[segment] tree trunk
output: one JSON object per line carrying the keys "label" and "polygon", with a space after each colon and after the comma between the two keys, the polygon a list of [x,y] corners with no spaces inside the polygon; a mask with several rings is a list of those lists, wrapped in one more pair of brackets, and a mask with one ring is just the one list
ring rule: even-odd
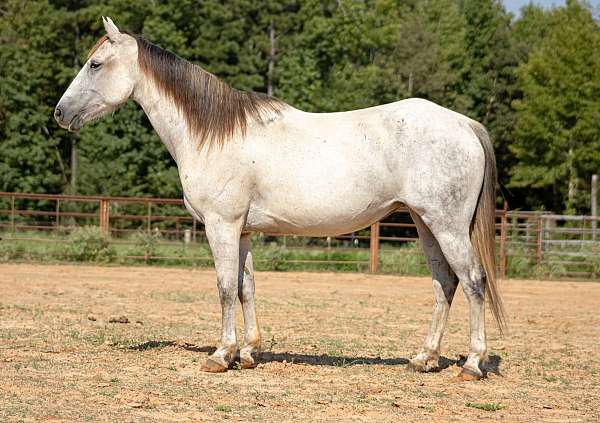
{"label": "tree trunk", "polygon": [[274,76],[274,67],[277,53],[276,46],[275,30],[273,21],[270,22],[269,28],[269,32],[270,50],[268,58],[267,84],[267,95],[272,96],[274,89],[274,84],[273,80]]}
{"label": "tree trunk", "polygon": [[77,176],[78,154],[77,149],[78,135],[74,134],[71,139],[71,167],[70,172],[71,176],[70,183],[70,193],[74,195],[77,193]]}
{"label": "tree trunk", "polygon": [[[73,134],[71,138],[70,177],[69,190],[72,195],[77,194],[77,165],[78,157],[77,146],[79,134]],[[74,42],[74,50],[72,64],[76,72],[80,66],[78,56],[78,50],[80,38],[80,34],[79,27],[77,21],[74,24],[75,37]]]}
{"label": "tree trunk", "polygon": [[577,176],[577,171],[574,165],[574,152],[572,146],[568,153],[568,170],[569,174],[568,179],[568,185],[567,210],[568,213],[575,213],[576,207],[577,186],[578,184]]}

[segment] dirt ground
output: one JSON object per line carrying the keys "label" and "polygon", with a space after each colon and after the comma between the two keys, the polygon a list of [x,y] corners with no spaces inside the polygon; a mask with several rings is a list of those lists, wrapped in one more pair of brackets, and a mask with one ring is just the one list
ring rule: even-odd
{"label": "dirt ground", "polygon": [[[0,265],[0,422],[33,421],[64,422],[224,421],[455,421],[600,422],[600,284],[509,280],[502,285],[511,321],[511,333],[502,339],[488,318],[488,347],[492,358],[487,379],[477,382],[454,382],[453,377],[460,371],[455,360],[468,349],[466,302],[461,292],[457,293],[443,347],[444,369],[437,373],[417,374],[407,371],[406,361],[417,352],[427,330],[433,302],[430,279],[358,274],[308,273],[257,273],[258,315],[262,325],[264,355],[255,370],[231,370],[224,374],[205,374],[199,369],[219,337],[220,311],[213,271],[147,267],[117,267],[17,265]],[[110,323],[110,319],[125,316],[130,323]]]}

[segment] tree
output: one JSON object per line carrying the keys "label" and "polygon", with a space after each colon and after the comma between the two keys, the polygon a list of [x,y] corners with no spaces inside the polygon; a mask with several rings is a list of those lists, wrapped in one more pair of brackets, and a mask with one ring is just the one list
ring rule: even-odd
{"label": "tree", "polygon": [[45,0],[23,2],[10,0],[3,3],[0,27],[0,191],[56,192],[68,180],[67,171],[64,166],[59,137],[55,137],[52,115],[52,99],[48,100],[54,76],[58,71],[55,58],[44,46],[56,42],[54,30],[57,16]]}
{"label": "tree", "polygon": [[564,211],[568,213],[583,212],[588,209],[589,197],[587,193],[589,177],[600,168],[600,76],[600,28],[593,19],[589,9],[576,0],[569,0],[565,8],[557,9],[551,12],[551,27],[541,44],[541,48],[531,54],[528,62],[519,66],[518,75],[523,98],[514,102],[517,110],[516,140],[511,149],[518,161],[512,168],[511,187],[531,187],[537,195],[528,204],[533,207],[550,206],[556,211]]}
{"label": "tree", "polygon": [[469,100],[459,93],[457,88],[465,73],[467,60],[465,46],[466,22],[455,0],[430,1],[424,0],[404,8],[398,20],[400,23],[388,52],[380,55],[380,61],[390,74],[387,80],[392,81],[396,91],[392,94],[395,99],[411,97],[425,98],[453,109],[466,110]]}

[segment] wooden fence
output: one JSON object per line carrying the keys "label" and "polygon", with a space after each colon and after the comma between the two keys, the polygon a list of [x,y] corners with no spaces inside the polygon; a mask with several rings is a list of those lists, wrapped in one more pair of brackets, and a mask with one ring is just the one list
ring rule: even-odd
{"label": "wooden fence", "polygon": [[[144,231],[155,231],[172,240],[203,242],[205,238],[203,225],[192,218],[183,207],[183,200],[177,199],[60,195],[0,192],[0,231],[12,234],[11,240],[37,239],[31,235],[31,231],[52,231],[59,234],[67,233],[80,226],[98,225],[102,231],[116,239],[126,239],[129,234]],[[595,279],[600,272],[600,243],[597,239],[595,222],[600,219],[587,216],[565,216],[535,212],[509,211],[505,205],[505,209],[496,211],[498,269],[500,277],[529,275],[560,278]],[[380,254],[382,246],[388,249],[418,240],[415,227],[406,208],[402,208],[380,222],[375,223],[367,230],[340,236],[318,238],[322,244],[331,249],[332,242],[342,245],[369,248],[369,260],[352,260],[368,266],[371,272],[378,272],[380,268]],[[273,237],[275,244],[285,246],[289,237]],[[153,257],[157,259],[176,260],[179,257]],[[339,260],[338,263],[349,263],[349,260]],[[418,250],[406,250],[410,254]]]}

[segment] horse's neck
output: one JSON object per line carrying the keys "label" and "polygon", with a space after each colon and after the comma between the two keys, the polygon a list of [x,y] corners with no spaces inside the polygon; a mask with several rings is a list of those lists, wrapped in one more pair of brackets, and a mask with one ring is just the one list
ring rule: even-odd
{"label": "horse's neck", "polygon": [[189,144],[189,133],[187,123],[174,104],[168,97],[161,93],[155,82],[149,78],[146,78],[137,85],[132,97],[143,109],[148,117],[153,127],[175,161],[178,162],[178,157],[182,157],[185,150]]}

